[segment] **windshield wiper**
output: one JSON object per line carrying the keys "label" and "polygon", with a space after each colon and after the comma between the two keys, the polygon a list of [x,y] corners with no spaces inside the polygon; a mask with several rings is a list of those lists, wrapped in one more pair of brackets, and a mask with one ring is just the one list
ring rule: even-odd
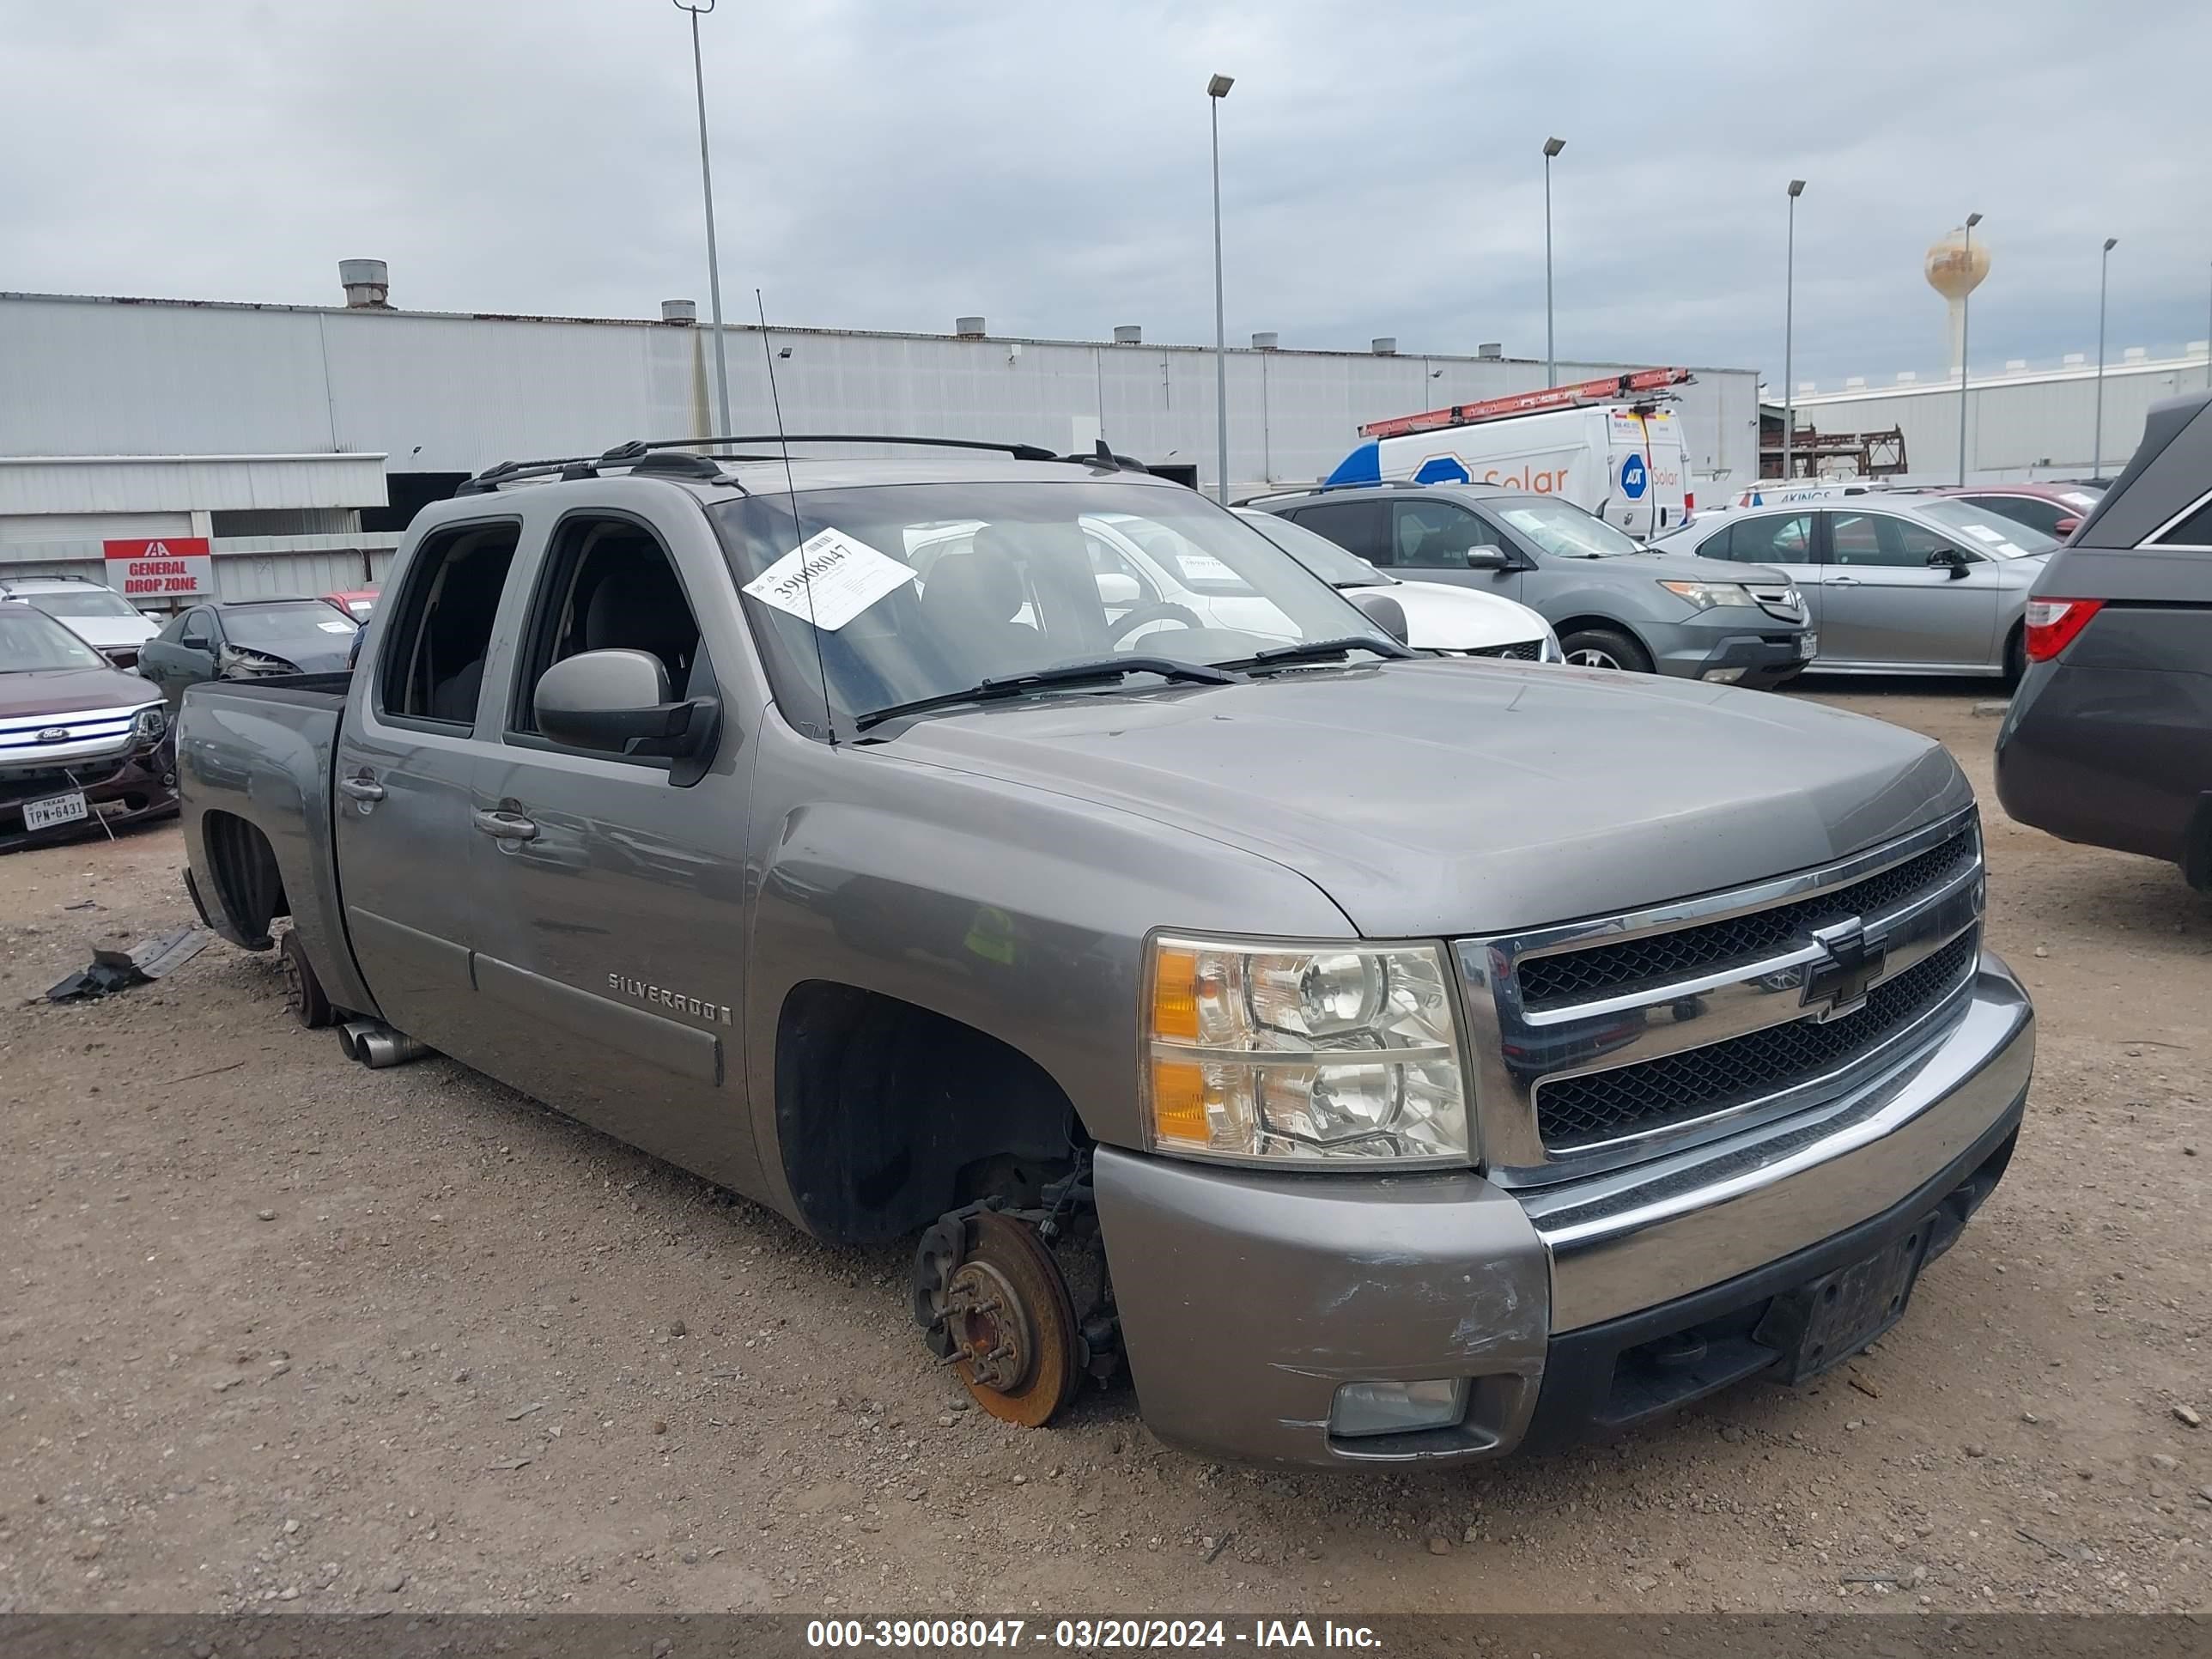
{"label": "windshield wiper", "polygon": [[938,694],[869,711],[855,717],[854,725],[861,731],[896,717],[967,702],[991,701],[1050,687],[1118,679],[1133,673],[1151,673],[1172,681],[1210,684],[1237,684],[1241,677],[1218,667],[1149,655],[1116,655],[1112,657],[1083,659],[1015,675],[988,678],[966,690]]}
{"label": "windshield wiper", "polygon": [[1366,650],[1384,657],[1407,658],[1417,654],[1408,647],[1388,638],[1362,635],[1307,641],[1264,650],[1249,657],[1221,665],[1223,668],[1244,671],[1343,657],[1356,650]]}

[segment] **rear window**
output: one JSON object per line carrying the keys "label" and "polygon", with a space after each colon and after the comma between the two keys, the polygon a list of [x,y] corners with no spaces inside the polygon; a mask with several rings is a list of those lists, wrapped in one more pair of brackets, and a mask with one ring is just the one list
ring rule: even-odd
{"label": "rear window", "polygon": [[2181,520],[2157,538],[2158,544],[2194,547],[2212,547],[2212,498],[2208,498]]}

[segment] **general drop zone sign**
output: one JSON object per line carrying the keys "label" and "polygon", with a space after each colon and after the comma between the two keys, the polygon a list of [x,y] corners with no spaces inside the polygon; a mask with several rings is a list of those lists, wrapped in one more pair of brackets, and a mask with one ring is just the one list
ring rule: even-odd
{"label": "general drop zone sign", "polygon": [[112,539],[103,542],[107,586],[135,602],[155,599],[212,597],[215,591],[210,544],[208,538],[185,537],[145,539]]}

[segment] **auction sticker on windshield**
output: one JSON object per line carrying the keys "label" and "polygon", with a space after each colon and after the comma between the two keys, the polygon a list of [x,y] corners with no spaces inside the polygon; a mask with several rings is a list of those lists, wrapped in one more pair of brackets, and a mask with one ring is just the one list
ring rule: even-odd
{"label": "auction sticker on windshield", "polygon": [[914,569],[834,528],[825,529],[778,560],[741,592],[829,632],[839,629],[885,596],[916,579]]}

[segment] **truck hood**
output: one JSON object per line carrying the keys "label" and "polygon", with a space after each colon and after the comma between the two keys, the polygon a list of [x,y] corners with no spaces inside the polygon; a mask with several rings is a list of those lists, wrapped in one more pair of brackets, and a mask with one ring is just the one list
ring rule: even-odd
{"label": "truck hood", "polygon": [[1425,659],[1291,673],[1245,684],[1039,699],[921,719],[885,742],[898,757],[1035,787],[1179,826],[1269,858],[1311,879],[1366,937],[1435,936],[1532,927],[1728,888],[1832,860],[1918,826],[1972,801],[1971,787],[1940,744],[1889,724],[1770,694],[1644,676],[1481,661]]}

